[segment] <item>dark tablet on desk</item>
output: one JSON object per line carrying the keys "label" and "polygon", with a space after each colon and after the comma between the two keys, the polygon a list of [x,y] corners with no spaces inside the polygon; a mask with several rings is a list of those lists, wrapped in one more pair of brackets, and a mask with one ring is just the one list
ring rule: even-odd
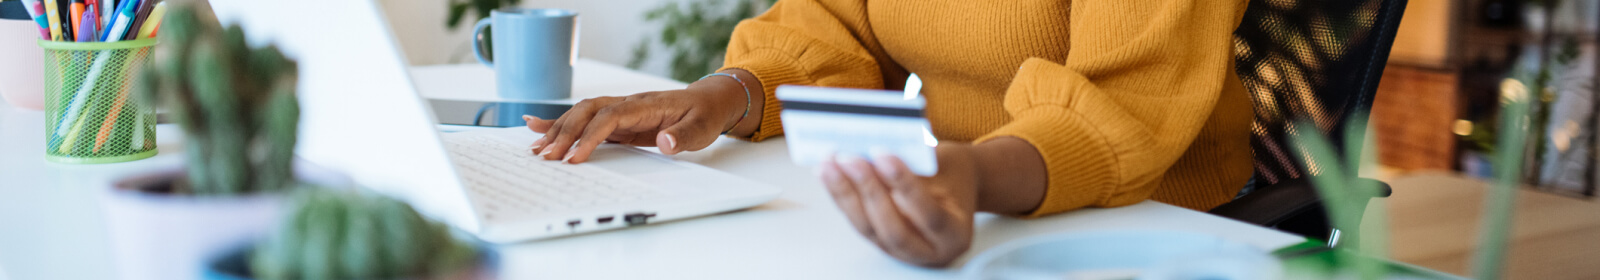
{"label": "dark tablet on desk", "polygon": [[522,119],[522,115],[530,115],[544,119],[556,119],[573,106],[569,104],[555,103],[522,102],[494,102],[432,99],[428,99],[430,105],[438,123],[445,125],[496,127],[508,127],[523,126],[527,123]]}

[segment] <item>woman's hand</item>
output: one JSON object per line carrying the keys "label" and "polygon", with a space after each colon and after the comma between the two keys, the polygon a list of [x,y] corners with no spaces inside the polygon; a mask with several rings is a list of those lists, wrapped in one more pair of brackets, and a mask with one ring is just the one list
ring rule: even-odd
{"label": "woman's hand", "polygon": [[941,144],[938,148],[939,171],[934,177],[920,177],[911,173],[902,160],[892,156],[876,156],[871,163],[858,157],[847,157],[834,161],[827,161],[819,166],[821,176],[838,206],[858,231],[888,254],[903,261],[921,266],[938,267],[947,265],[967,251],[973,239],[974,215],[978,206],[979,169],[970,146],[962,144]]}
{"label": "woman's hand", "polygon": [[[547,160],[561,159],[570,163],[584,163],[601,142],[613,142],[639,146],[657,146],[662,153],[670,155],[680,152],[700,150],[714,142],[722,132],[727,131],[738,124],[748,107],[759,107],[758,100],[747,100],[744,85],[728,77],[713,77],[694,83],[682,90],[648,92],[622,97],[602,97],[583,100],[556,120],[546,120],[528,116],[524,117],[530,130],[546,134],[530,145],[531,151]],[[746,71],[728,70],[744,80],[755,80]],[[751,110],[751,115],[760,116],[758,111]]]}

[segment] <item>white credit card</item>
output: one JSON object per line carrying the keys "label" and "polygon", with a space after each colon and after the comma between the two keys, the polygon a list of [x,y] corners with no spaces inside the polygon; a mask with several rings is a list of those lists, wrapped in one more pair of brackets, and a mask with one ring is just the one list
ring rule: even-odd
{"label": "white credit card", "polygon": [[914,174],[930,177],[937,173],[935,147],[938,141],[931,135],[929,122],[923,116],[925,101],[920,97],[909,97],[898,91],[854,89],[782,85],[776,91],[776,96],[783,104],[781,118],[791,159],[800,166],[813,166],[833,155],[856,155],[870,160],[873,153],[886,153],[898,156]]}

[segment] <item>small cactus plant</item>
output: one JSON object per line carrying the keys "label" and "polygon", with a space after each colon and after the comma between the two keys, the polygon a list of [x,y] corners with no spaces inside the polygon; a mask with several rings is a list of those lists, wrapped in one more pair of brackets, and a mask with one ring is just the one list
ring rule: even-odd
{"label": "small cactus plant", "polygon": [[278,190],[294,185],[292,161],[297,132],[299,110],[295,95],[297,65],[272,46],[253,48],[246,45],[244,32],[236,25],[223,29],[212,17],[202,15],[193,3],[180,5],[167,15],[153,63],[143,73],[136,92],[148,104],[159,104],[182,127],[186,138],[187,178],[175,184],[174,192],[204,195],[231,195]]}
{"label": "small cactus plant", "polygon": [[249,259],[252,273],[258,279],[408,279],[427,278],[461,271],[479,260],[476,246],[455,239],[445,226],[426,220],[406,204],[384,196],[341,190],[303,188],[295,197],[300,205],[286,219],[279,232],[257,248]]}

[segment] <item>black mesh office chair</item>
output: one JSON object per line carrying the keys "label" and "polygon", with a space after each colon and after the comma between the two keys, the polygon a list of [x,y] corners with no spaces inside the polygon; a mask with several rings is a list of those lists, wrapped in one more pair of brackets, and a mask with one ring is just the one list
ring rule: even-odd
{"label": "black mesh office chair", "polygon": [[[1405,6],[1406,0],[1251,0],[1242,22],[1235,32],[1236,71],[1253,98],[1255,114],[1252,143],[1255,172],[1254,185],[1240,198],[1210,210],[1214,214],[1315,238],[1327,238],[1331,242],[1338,242],[1338,230],[1330,227],[1319,196],[1307,180],[1307,169],[1297,164],[1288,140],[1296,130],[1317,129],[1330,137],[1340,155],[1348,149],[1361,149],[1362,143],[1344,143],[1345,130],[1350,129],[1363,133],[1367,123],[1356,121],[1352,117],[1369,111]],[[1311,120],[1318,127],[1295,127],[1296,120]],[[1380,183],[1385,197],[1390,192],[1388,185]]]}

